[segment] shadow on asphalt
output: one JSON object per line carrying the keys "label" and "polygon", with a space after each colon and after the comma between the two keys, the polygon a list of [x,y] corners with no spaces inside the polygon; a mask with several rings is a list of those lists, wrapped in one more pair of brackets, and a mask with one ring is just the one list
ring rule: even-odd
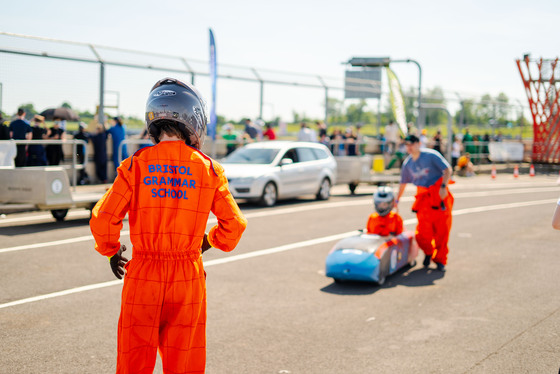
{"label": "shadow on asphalt", "polygon": [[386,278],[385,283],[381,286],[374,283],[353,281],[346,281],[339,283],[334,282],[320,290],[323,292],[340,295],[367,295],[374,294],[377,290],[391,288],[400,285],[408,287],[422,287],[435,285],[435,281],[444,277],[445,273],[431,268],[427,269],[420,267],[413,268],[405,268]]}

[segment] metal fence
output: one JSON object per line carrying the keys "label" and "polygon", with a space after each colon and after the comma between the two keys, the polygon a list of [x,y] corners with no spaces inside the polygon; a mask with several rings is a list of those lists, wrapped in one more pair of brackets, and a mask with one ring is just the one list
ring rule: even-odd
{"label": "metal fence", "polygon": [[[77,184],[77,171],[86,169],[89,161],[88,160],[87,144],[85,141],[77,139],[71,139],[69,140],[16,140],[0,141],[0,145],[5,146],[14,146],[14,148],[18,145],[59,145],[63,147],[70,147],[71,160],[71,164],[65,164],[63,159],[61,165],[56,165],[69,171],[71,185],[75,188]],[[83,152],[84,158],[82,162],[78,162],[77,152],[78,146],[84,147],[85,152]]]}
{"label": "metal fence", "polygon": [[[110,113],[124,112],[143,118],[143,106],[151,85],[167,74],[196,84],[206,98],[210,98],[209,64],[205,61],[179,56],[124,49],[78,42],[74,42],[0,32],[0,111],[9,108],[13,111],[23,103],[34,103],[39,109],[58,106],[66,101],[71,103],[72,107],[93,113],[98,106],[102,122],[106,109]],[[219,82],[218,103],[223,107],[227,105],[242,107],[240,117],[275,119],[278,113],[296,111],[300,113],[323,113],[315,117],[327,117],[327,99],[335,92],[342,96],[342,77],[332,77],[224,64],[219,64],[217,69]]]}

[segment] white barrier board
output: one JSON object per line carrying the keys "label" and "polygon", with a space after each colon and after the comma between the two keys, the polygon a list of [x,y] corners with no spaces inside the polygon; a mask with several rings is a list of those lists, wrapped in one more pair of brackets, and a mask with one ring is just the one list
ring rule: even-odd
{"label": "white barrier board", "polygon": [[489,159],[494,162],[520,162],[523,160],[524,152],[524,147],[522,143],[496,142],[492,142],[488,144],[489,152]]}

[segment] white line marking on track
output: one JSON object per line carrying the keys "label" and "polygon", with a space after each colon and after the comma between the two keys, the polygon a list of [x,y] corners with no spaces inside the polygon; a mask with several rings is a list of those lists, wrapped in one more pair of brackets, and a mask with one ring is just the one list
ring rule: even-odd
{"label": "white line marking on track", "polygon": [[[22,217],[8,218],[0,219],[0,224],[9,224],[23,222],[32,222],[44,220],[48,220],[55,223],[54,217],[50,214],[38,214],[36,215],[31,215]],[[74,211],[69,211],[66,217],[77,218],[86,218],[90,216],[90,210],[76,210]]]}
{"label": "white line marking on track", "polygon": [[[274,216],[278,215],[317,210],[371,204],[371,198],[348,201],[334,202],[286,208],[277,208],[273,210],[269,210],[249,213],[244,214],[247,219],[253,218]],[[482,197],[494,196],[508,194],[517,194],[539,192],[555,192],[559,191],[559,187],[545,187],[543,188],[527,188],[511,190],[469,192],[461,193],[454,193],[455,198]],[[38,243],[0,249],[0,254],[3,253],[30,249],[57,246],[58,245],[75,243],[93,240],[93,236],[84,236],[50,242]],[[413,196],[408,196],[401,199],[402,202],[413,201]],[[208,219],[208,224],[214,224],[218,221],[214,218]],[[127,230],[121,232],[121,237],[129,234],[131,232]],[[482,209],[483,207],[473,209]],[[454,211],[454,215],[458,214]]]}
{"label": "white line marking on track", "polygon": [[[247,219],[254,218],[272,216],[284,214],[290,214],[298,212],[343,207],[361,205],[372,203],[370,199],[361,199],[348,202],[336,202],[319,204],[308,206],[284,208],[279,208],[272,210],[262,211],[243,214]],[[94,240],[92,235],[90,235],[49,242],[31,244],[5,248],[0,248],[0,254],[3,253],[37,248],[50,247],[65,244],[75,243]],[[208,224],[214,224],[218,221],[214,218],[208,219]],[[130,234],[130,230],[121,231],[121,237]],[[403,198],[402,200],[406,201],[406,199],[412,200],[412,196],[407,198]]]}
{"label": "white line marking on track", "polygon": [[[333,241],[358,233],[357,230],[304,241],[261,250],[235,256],[208,261],[203,264],[206,267],[229,263],[262,256],[278,253]],[[89,285],[56,292],[10,302],[4,304],[0,304],[0,309],[52,298],[111,286],[115,285],[122,284],[122,280],[113,281]],[[532,201],[493,205],[489,206],[462,209],[453,212],[454,216],[506,209],[555,203],[557,199],[551,199]],[[403,221],[405,225],[413,224],[417,222],[416,218]]]}
{"label": "white line marking on track", "polygon": [[64,296],[72,294],[92,290],[121,284],[124,282],[121,280],[116,280],[107,282],[78,287],[48,294],[32,297],[11,302],[3,304],[0,304],[0,309],[32,302],[49,299],[55,297]]}

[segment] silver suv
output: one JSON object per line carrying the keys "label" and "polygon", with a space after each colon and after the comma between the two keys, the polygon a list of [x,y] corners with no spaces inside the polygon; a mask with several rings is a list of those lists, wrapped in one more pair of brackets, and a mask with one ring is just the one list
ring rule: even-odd
{"label": "silver suv", "polygon": [[328,148],[321,144],[308,142],[274,141],[252,143],[238,149],[221,161],[229,182],[230,190],[235,198],[253,200],[264,206],[274,206],[279,199],[291,198],[303,195],[314,194],[318,200],[327,200],[330,196],[330,187],[335,184],[337,163]]}

